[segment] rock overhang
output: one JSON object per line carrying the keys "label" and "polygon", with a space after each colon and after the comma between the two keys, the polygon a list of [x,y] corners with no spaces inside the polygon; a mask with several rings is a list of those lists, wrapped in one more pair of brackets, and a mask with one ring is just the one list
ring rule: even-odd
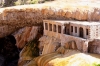
{"label": "rock overhang", "polygon": [[[69,2],[61,1],[63,2],[58,1],[57,2],[47,3],[42,4],[26,5],[17,6],[2,8],[0,10],[0,27],[7,25],[9,29],[6,30],[5,35],[4,34],[3,35],[1,30],[1,34],[2,37],[6,35],[11,34],[13,32],[17,30],[15,29],[19,29],[26,26],[40,25],[40,23],[42,23],[44,19],[51,19],[66,20],[73,20],[88,21],[95,21],[99,22],[100,20],[100,9],[99,2],[97,3],[98,2],[92,3],[94,2],[87,2],[85,5],[84,2]],[[11,27],[12,29],[12,30],[10,29]]]}

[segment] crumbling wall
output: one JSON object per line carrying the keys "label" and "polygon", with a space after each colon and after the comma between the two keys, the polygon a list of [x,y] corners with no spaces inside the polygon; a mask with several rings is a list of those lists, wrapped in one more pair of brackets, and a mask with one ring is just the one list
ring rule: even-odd
{"label": "crumbling wall", "polygon": [[77,46],[78,50],[83,51],[84,51],[83,48],[84,42],[85,44],[86,39],[81,38],[77,37],[69,36],[71,35],[64,35],[66,34],[62,35],[61,40],[62,38],[62,46],[63,46],[70,41],[75,41],[75,42]]}
{"label": "crumbling wall", "polygon": [[88,48],[88,52],[91,53],[95,53],[100,54],[100,39],[96,39],[94,40],[90,42],[89,41]]}

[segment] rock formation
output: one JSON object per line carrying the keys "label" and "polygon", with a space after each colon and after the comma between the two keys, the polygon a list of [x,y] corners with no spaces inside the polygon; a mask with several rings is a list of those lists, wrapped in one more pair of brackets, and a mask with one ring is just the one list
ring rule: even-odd
{"label": "rock formation", "polygon": [[[26,45],[20,54],[19,66],[24,66],[22,65],[27,66],[33,66],[31,65],[38,66],[69,66],[74,65],[78,66],[82,65],[80,66],[85,66],[89,65],[90,66],[95,64],[98,65],[100,64],[100,55],[96,54],[89,54],[81,53],[78,49],[76,44],[75,41],[70,41],[63,46],[61,46],[59,45],[59,41],[60,41],[58,37],[58,39],[53,37],[47,36],[43,35],[45,36],[42,36],[39,40],[40,42],[38,47],[39,47],[41,55],[40,53],[40,56],[36,57],[34,57],[34,54],[32,57],[32,52],[36,53],[34,52],[37,52],[33,50],[29,51],[29,48],[32,48],[28,45],[33,45],[31,44]],[[95,41],[97,41],[96,39]],[[93,45],[93,42],[92,43]]]}
{"label": "rock formation", "polygon": [[38,33],[39,26],[38,28],[38,26],[35,26],[31,27],[27,27],[23,28],[18,31],[15,32],[14,35],[17,41],[16,46],[21,49],[25,46],[26,43],[35,39]]}
{"label": "rock formation", "polygon": [[22,66],[28,63],[25,63],[29,61],[30,61],[36,57],[39,56],[39,52],[38,43],[36,39],[34,40],[33,40],[27,43],[27,44],[20,53],[20,57],[19,61],[18,66]]}
{"label": "rock formation", "polygon": [[[38,31],[40,29],[40,30],[44,28],[40,28],[36,27],[34,26],[39,26],[43,25],[42,23],[44,19],[48,19],[71,20],[89,21],[91,22],[94,21],[99,22],[100,20],[100,9],[99,4],[92,3],[88,3],[84,4],[84,5],[79,2],[72,3],[74,2],[69,3],[64,1],[62,2],[57,1],[57,2],[48,3],[42,4],[28,5],[18,6],[3,8],[0,9],[0,38],[8,35],[13,33],[18,30],[24,27],[27,27],[21,30],[23,30],[24,33],[19,34],[15,34],[15,36],[17,40],[17,44],[16,44],[18,48],[25,48],[21,51],[20,55],[19,64],[17,65],[22,66],[33,66],[30,64],[33,64],[35,66],[62,66],[60,65],[66,66],[70,66],[73,64],[77,63],[77,65],[75,66],[81,66],[85,64],[85,66],[91,64],[93,64],[95,60],[95,62],[99,63],[100,61],[100,60],[91,56],[85,55],[87,54],[79,53],[81,52],[77,50],[77,46],[75,45],[74,41],[72,41],[68,43],[67,42],[65,46],[58,47],[60,46],[59,42],[60,40],[53,37],[48,37],[46,36],[39,39],[40,43],[38,48],[38,44],[37,46],[34,40],[34,42],[31,42],[25,46],[26,43],[32,39],[34,39],[34,37],[37,41],[40,36],[41,36]],[[39,56],[39,52],[43,55]],[[84,48],[85,51],[88,48]],[[72,64],[69,63],[72,61]],[[39,47],[41,50],[39,51]],[[91,61],[91,57],[92,59],[93,61]],[[25,29],[26,32],[24,32]],[[92,52],[91,50],[90,52]],[[38,55],[39,57],[37,57]],[[92,6],[93,5],[95,6]],[[32,26],[34,27],[31,27]],[[100,59],[100,56],[99,57]],[[66,61],[68,62],[65,62]]]}
{"label": "rock formation", "polygon": [[40,41],[39,46],[40,50],[41,48],[40,52],[42,55],[54,52],[58,49],[57,48],[61,46],[59,42],[58,43],[59,40],[53,37],[45,36],[42,37],[38,40]]}
{"label": "rock formation", "polygon": [[[38,57],[35,57],[33,60],[32,58],[30,62],[27,61],[27,63],[23,65],[26,66],[33,66],[31,65],[38,66],[72,66],[70,65],[74,66],[72,65],[81,66],[79,65],[83,66],[87,66],[87,65],[91,66],[95,64],[98,65],[100,64],[100,56],[96,54],[93,55],[89,54],[79,53],[81,52],[77,50],[67,49],[63,48],[65,47],[61,47],[57,48],[62,50],[58,50],[52,53],[45,54]],[[98,59],[96,58],[94,57],[98,57]]]}
{"label": "rock formation", "polygon": [[[21,66],[25,65],[25,64],[33,59],[38,56],[39,56],[39,50],[38,45],[39,47],[38,43],[39,45],[39,40],[38,42],[39,39],[42,35],[42,31],[37,29],[41,28],[38,26],[34,26],[32,27],[26,27],[18,31],[17,30],[17,34],[15,31],[14,36],[16,37],[17,41],[16,45],[17,45],[18,48],[22,49],[21,53],[20,51],[20,56],[18,65]],[[20,36],[20,37],[19,38],[19,36]]]}
{"label": "rock formation", "polygon": [[[72,20],[90,21],[99,21],[100,19],[100,8],[98,3],[89,2],[83,5],[79,3],[81,3],[82,2],[77,2],[75,3],[71,2],[71,3],[64,1],[61,2],[59,1],[56,2],[48,3],[41,4],[29,5],[18,6],[3,8],[0,9],[0,37],[3,37],[12,33],[21,28],[26,26],[41,25],[41,24],[43,21],[43,19],[57,19]],[[92,6],[93,5],[95,6]]]}

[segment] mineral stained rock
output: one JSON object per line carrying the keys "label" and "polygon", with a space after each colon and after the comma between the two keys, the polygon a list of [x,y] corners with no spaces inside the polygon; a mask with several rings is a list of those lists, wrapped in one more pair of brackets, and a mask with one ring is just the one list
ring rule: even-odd
{"label": "mineral stained rock", "polygon": [[[40,50],[42,54],[39,56],[32,58],[32,52],[35,53],[35,52],[34,50],[28,51],[30,47],[27,46],[25,47],[24,48],[20,54],[20,57],[19,66],[24,66],[22,65],[27,66],[33,66],[31,65],[38,66],[75,66],[73,65],[78,66],[93,66],[94,64],[99,65],[100,63],[100,55],[96,54],[89,54],[81,53],[78,49],[75,42],[74,41],[70,41],[63,46],[61,46],[57,48],[56,46],[59,45],[59,40],[60,39],[55,39],[54,37],[44,36],[42,36],[39,40],[40,42],[38,47],[40,47],[38,48],[43,50]],[[95,41],[97,41],[96,39]],[[57,41],[58,43],[56,43]],[[26,48],[27,47],[29,48]]]}
{"label": "mineral stained rock", "polygon": [[27,27],[23,28],[18,31],[15,32],[14,35],[17,41],[16,46],[21,49],[25,46],[26,43],[35,39],[38,33],[39,26],[34,26],[30,27]]}
{"label": "mineral stained rock", "polygon": [[95,2],[72,2],[64,1],[60,2],[62,1],[56,1],[58,2],[46,3],[42,4],[28,5],[16,6],[12,7],[2,8],[0,10],[0,37],[3,37],[10,34],[19,29],[26,26],[41,25],[40,23],[42,23],[44,19],[57,19],[70,20],[74,20],[89,21],[99,21],[100,19],[100,6],[99,6],[100,4],[97,2],[93,3]]}
{"label": "mineral stained rock", "polygon": [[18,66],[22,66],[26,64],[27,64],[28,61],[30,61],[36,57],[39,56],[39,50],[38,46],[37,42],[38,44],[37,40],[33,40],[29,42],[28,42],[26,46],[24,47],[20,53],[20,57],[19,61]]}
{"label": "mineral stained rock", "polygon": [[[18,33],[21,35],[22,38],[21,39],[24,39],[24,41],[21,41],[24,42],[27,41],[26,43],[20,43],[20,44],[16,44],[18,48],[21,48],[23,50],[20,52],[20,59],[19,60],[18,66],[22,66],[28,63],[27,62],[31,61],[33,59],[36,57],[39,56],[39,48],[38,49],[39,41],[38,40],[42,35],[41,35],[42,31],[41,30],[38,30],[40,27],[37,26],[33,26],[33,27],[27,27],[20,30],[19,30],[19,32],[15,33],[15,36],[17,36],[18,37]],[[20,42],[20,40],[16,42],[19,43]],[[20,32],[22,32],[21,34]],[[18,38],[17,39],[18,40]],[[23,47],[24,47],[24,48]],[[22,48],[23,48],[23,49]]]}
{"label": "mineral stained rock", "polygon": [[60,40],[53,37],[44,36],[40,38],[39,41],[40,41],[39,46],[40,52],[42,55],[50,53],[57,51],[56,50],[60,45],[60,43],[56,41],[58,41]]}
{"label": "mineral stained rock", "polygon": [[[84,66],[93,66],[95,63],[95,65],[99,65],[100,63],[100,56],[96,54],[92,55],[93,54],[86,54],[79,52],[81,51],[68,49],[64,49],[61,51],[63,52],[63,50],[65,51],[63,54],[58,53],[58,51],[56,52],[51,53],[43,55],[40,56],[33,59],[29,62],[28,62],[25,64],[23,65],[28,66],[33,66],[31,65],[38,66],[75,66],[73,65],[77,66],[81,66],[79,65]],[[61,48],[60,46],[58,49]],[[99,58],[94,58],[97,57]]]}

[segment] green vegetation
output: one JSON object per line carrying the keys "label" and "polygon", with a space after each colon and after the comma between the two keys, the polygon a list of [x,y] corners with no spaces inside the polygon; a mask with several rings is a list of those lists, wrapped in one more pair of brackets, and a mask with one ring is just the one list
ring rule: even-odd
{"label": "green vegetation", "polygon": [[91,65],[93,66],[100,66],[100,63],[96,63],[96,62]]}
{"label": "green vegetation", "polygon": [[39,3],[38,2],[38,0],[32,0],[28,3],[33,4]]}
{"label": "green vegetation", "polygon": [[37,4],[39,0],[19,0],[15,2],[15,5],[19,5],[30,4]]}
{"label": "green vegetation", "polygon": [[31,41],[27,43],[27,44],[29,48],[28,50],[30,51],[26,54],[29,54],[29,52],[32,52],[32,57],[36,57],[39,56],[39,50],[38,45],[38,41],[39,40],[35,39]]}
{"label": "green vegetation", "polygon": [[53,0],[1,0],[0,5],[0,7],[5,7],[12,6],[21,5],[28,4],[32,4],[43,3],[47,1],[55,1]]}

